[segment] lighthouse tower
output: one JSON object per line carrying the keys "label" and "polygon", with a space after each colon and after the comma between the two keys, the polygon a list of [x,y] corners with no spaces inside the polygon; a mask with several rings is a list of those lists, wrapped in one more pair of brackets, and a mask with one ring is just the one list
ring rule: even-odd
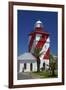
{"label": "lighthouse tower", "polygon": [[40,54],[41,52],[42,54],[40,57],[41,63],[40,64],[40,68],[43,68],[48,69],[49,68],[49,64],[50,50],[50,42],[49,33],[45,32],[44,29],[43,24],[40,20],[35,23],[34,31],[30,33],[29,38],[29,53],[30,51],[33,55],[34,51],[34,49],[37,48],[41,48]]}

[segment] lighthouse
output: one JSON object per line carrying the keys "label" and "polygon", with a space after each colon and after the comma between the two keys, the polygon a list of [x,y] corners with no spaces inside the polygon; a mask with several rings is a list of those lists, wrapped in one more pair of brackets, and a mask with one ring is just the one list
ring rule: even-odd
{"label": "lighthouse", "polygon": [[49,69],[49,65],[50,55],[50,39],[49,32],[48,34],[45,30],[45,28],[43,24],[39,19],[37,22],[36,20],[36,24],[35,22],[33,33],[32,31],[29,35],[29,47],[28,48],[29,52],[26,52],[22,54],[19,56],[18,57],[18,71],[19,73],[24,72],[33,72],[37,71],[37,59],[34,55],[35,51],[35,47],[36,48],[40,49],[41,56],[39,57],[40,59],[40,71]]}
{"label": "lighthouse", "polygon": [[40,68],[45,67],[45,69],[48,69],[49,68],[49,64],[50,52],[50,38],[49,33],[48,33],[43,29],[45,29],[43,23],[39,20],[37,21],[36,22],[34,27],[34,31],[29,34],[29,52],[33,54],[34,54],[34,49],[37,48],[41,48],[40,54],[41,52],[42,54],[40,57]]}

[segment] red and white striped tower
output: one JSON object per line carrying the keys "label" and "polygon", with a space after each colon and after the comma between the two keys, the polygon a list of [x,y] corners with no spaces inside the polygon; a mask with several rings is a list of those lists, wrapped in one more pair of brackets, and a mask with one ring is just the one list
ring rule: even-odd
{"label": "red and white striped tower", "polygon": [[45,63],[45,69],[49,68],[49,64],[50,50],[50,42],[49,33],[43,31],[43,25],[41,21],[37,21],[35,25],[35,26],[34,30],[35,28],[34,32],[31,32],[29,38],[29,52],[34,53],[34,48],[41,48],[40,54],[41,52],[42,54],[40,57],[41,62],[40,67],[41,69]]}

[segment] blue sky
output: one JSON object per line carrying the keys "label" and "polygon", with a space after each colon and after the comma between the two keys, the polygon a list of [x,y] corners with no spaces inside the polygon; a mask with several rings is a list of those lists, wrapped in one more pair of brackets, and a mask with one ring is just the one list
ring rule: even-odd
{"label": "blue sky", "polygon": [[18,52],[18,56],[23,53],[28,51],[28,47],[29,41],[28,43],[29,37],[29,33],[32,31],[34,31],[34,26],[36,21],[38,20],[42,21],[44,27],[44,31],[49,33],[50,35],[50,47],[51,53],[55,54],[56,55],[57,55],[58,45],[58,22],[57,24],[58,20],[57,22],[58,18],[58,13],[56,12],[40,11],[34,11],[22,10],[18,10],[17,13],[17,18],[18,22],[17,25],[18,31],[17,29],[17,34],[18,38],[17,36],[18,39],[17,44],[18,42],[17,46],[18,50],[17,50]]}

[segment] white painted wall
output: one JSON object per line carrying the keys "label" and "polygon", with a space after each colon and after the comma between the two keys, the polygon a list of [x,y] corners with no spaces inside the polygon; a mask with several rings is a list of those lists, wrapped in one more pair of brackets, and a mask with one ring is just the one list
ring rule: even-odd
{"label": "white painted wall", "polygon": [[43,66],[44,61],[45,62],[43,58],[40,62],[42,62],[40,64],[40,68],[44,67]]}
{"label": "white painted wall", "polygon": [[35,63],[37,62],[33,63],[33,71],[37,71],[37,63]]}
{"label": "white painted wall", "polygon": [[[26,63],[26,69],[24,69],[24,67],[24,63],[20,62],[19,65],[18,70],[19,68],[18,73],[23,72],[23,69],[24,71],[25,72],[32,72],[30,70],[30,66],[31,62]],[[32,62],[32,71],[37,71],[37,63],[36,62]]]}
{"label": "white painted wall", "polygon": [[24,64],[22,63],[20,63],[19,66],[19,71],[18,69],[19,73],[23,71]]}
{"label": "white painted wall", "polygon": [[[25,70],[24,67],[24,63],[19,62],[21,63],[19,63],[19,68],[18,72],[21,73],[19,72],[23,72],[23,68],[25,73],[26,72],[31,72],[30,69],[30,63],[28,63],[30,62],[26,63],[26,68]],[[49,59],[47,60],[48,59],[43,59],[41,60],[40,61],[40,67],[41,69],[43,67],[43,63],[45,63],[45,69],[48,69],[50,67],[46,65],[49,65]],[[32,62],[32,71],[37,71],[37,62]]]}
{"label": "white painted wall", "polygon": [[[10,1],[10,0],[0,0],[0,90],[10,90],[10,89],[8,89],[8,1]],[[65,9],[66,9],[66,0],[29,0],[27,1],[27,0],[11,0],[11,1],[20,1],[20,2],[23,1],[23,2],[38,2],[38,3],[55,3],[55,4],[58,3],[58,4],[61,3],[61,4],[65,4]],[[53,86],[51,87],[51,86],[50,87],[48,86],[48,87],[34,87],[34,88],[23,88],[23,90],[36,90],[37,89],[37,90],[44,90],[45,88],[46,90],[59,90],[60,89],[60,90],[65,90],[66,89],[66,78],[65,78],[65,85],[64,86],[62,85],[62,86]],[[22,90],[22,88],[21,89],[20,88],[15,89],[15,90]],[[65,34],[66,34],[66,26],[65,26]],[[66,39],[65,39],[65,45],[66,45]],[[65,16],[66,16],[66,11],[65,11]],[[65,55],[65,60],[66,60],[66,55]],[[66,18],[65,18],[65,22],[66,22]],[[65,51],[66,51],[66,47],[65,47]],[[66,38],[66,35],[65,35],[65,38]],[[65,61],[65,64],[66,64],[66,61]],[[66,65],[65,65],[65,68],[66,68]],[[66,75],[66,72],[65,72],[65,75]],[[11,89],[14,90],[14,89]],[[66,71],[66,69],[65,70]]]}
{"label": "white painted wall", "polygon": [[[43,63],[45,63],[45,69],[46,71],[49,67],[49,59],[42,59],[41,61],[40,68],[44,67],[43,66]],[[48,65],[48,66],[47,67],[47,65]]]}
{"label": "white painted wall", "polygon": [[30,63],[26,63],[26,70],[25,68],[24,72],[29,72],[30,70]]}

